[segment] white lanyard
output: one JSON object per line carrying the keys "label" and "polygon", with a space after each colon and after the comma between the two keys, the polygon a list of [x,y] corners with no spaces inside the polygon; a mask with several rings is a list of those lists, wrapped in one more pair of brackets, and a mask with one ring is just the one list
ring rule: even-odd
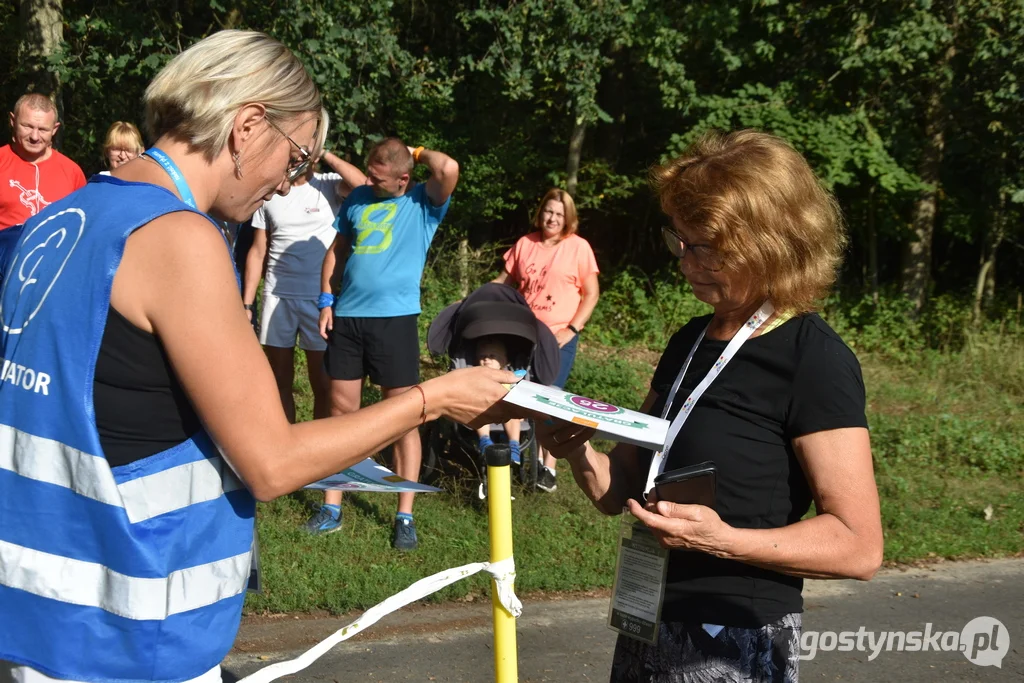
{"label": "white lanyard", "polygon": [[[645,496],[654,487],[654,479],[665,469],[666,455],[697,401],[735,355],[741,347],[763,323],[769,319],[774,312],[774,307],[767,299],[762,305],[735,334],[719,358],[705,376],[688,397],[670,425],[664,447],[661,451],[655,453],[651,463],[644,492]],[[710,324],[710,321],[694,344],[666,399],[661,417],[666,419],[677,392],[699,345],[703,339]]]}

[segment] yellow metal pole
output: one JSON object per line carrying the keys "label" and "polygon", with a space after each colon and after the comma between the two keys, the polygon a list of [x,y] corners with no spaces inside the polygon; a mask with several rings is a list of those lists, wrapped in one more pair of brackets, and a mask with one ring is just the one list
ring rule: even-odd
{"label": "yellow metal pole", "polygon": [[[490,562],[497,562],[513,556],[511,501],[510,450],[506,445],[494,445],[486,448],[487,479],[490,546]],[[496,584],[492,578],[492,607],[494,626],[493,634],[496,683],[516,683],[518,679],[517,665],[516,620],[500,603]]]}

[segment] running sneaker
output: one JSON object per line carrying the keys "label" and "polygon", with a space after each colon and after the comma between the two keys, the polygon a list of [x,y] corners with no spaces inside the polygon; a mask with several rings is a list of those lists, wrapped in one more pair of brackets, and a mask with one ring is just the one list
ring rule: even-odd
{"label": "running sneaker", "polygon": [[409,551],[417,549],[418,542],[415,525],[414,521],[406,519],[396,519],[394,529],[394,533],[392,543],[393,548],[402,551]]}
{"label": "running sneaker", "polygon": [[544,465],[539,472],[536,484],[538,489],[547,492],[553,492],[557,489],[555,472]]}
{"label": "running sneaker", "polygon": [[302,526],[307,533],[314,535],[322,535],[334,532],[340,530],[342,525],[342,514],[340,510],[336,519],[329,508],[322,505],[318,512]]}

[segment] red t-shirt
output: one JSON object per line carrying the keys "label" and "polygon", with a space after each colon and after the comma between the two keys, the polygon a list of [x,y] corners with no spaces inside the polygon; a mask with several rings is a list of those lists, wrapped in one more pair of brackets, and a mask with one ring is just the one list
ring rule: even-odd
{"label": "red t-shirt", "polygon": [[85,185],[86,181],[84,174],[77,164],[56,150],[52,150],[50,157],[44,161],[34,163],[23,161],[8,144],[0,148],[0,230],[23,223],[29,218],[39,213],[42,209]]}
{"label": "red t-shirt", "polygon": [[581,302],[584,279],[600,271],[591,247],[585,239],[575,234],[565,238],[552,247],[544,246],[542,232],[534,232],[524,236],[504,254],[505,267],[510,279],[518,288],[539,320],[549,326],[553,333],[565,329],[575,314]]}

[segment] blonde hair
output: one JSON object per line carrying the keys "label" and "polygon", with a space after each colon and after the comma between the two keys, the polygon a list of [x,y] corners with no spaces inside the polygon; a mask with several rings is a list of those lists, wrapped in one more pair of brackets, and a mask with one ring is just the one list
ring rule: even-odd
{"label": "blonde hair", "polygon": [[763,289],[759,294],[771,300],[777,309],[800,313],[813,311],[834,284],[847,239],[840,209],[833,195],[823,187],[803,156],[781,138],[749,129],[726,134],[711,132],[694,143],[680,156],[652,169],[651,180],[664,212],[707,241],[723,255],[724,269],[747,274]]}
{"label": "blonde hair", "polygon": [[129,122],[119,121],[115,121],[108,129],[103,147],[104,154],[111,149],[125,149],[140,154],[145,150],[141,134],[138,128],[133,124]]}
{"label": "blonde hair", "polygon": [[59,115],[56,107],[50,98],[40,93],[26,93],[18,98],[15,103],[12,113],[17,117],[22,106],[31,110],[54,114],[55,123]]}
{"label": "blonde hair", "polygon": [[314,158],[320,155],[327,133],[328,115],[316,86],[300,60],[282,43],[258,31],[223,30],[199,41],[170,61],[151,82],[144,96],[147,130],[154,141],[169,133],[182,137],[211,160],[222,151],[227,143],[236,114],[245,104],[262,104],[266,109],[267,120],[279,127],[288,119],[302,113],[316,113],[319,119],[313,149],[308,150]]}
{"label": "blonde hair", "polygon": [[533,226],[538,229],[543,229],[543,221],[541,215],[547,202],[552,200],[562,202],[564,209],[564,219],[565,223],[560,237],[565,238],[576,233],[578,229],[578,216],[574,201],[569,193],[559,188],[552,188],[546,192],[539,204],[534,214],[532,222]]}

